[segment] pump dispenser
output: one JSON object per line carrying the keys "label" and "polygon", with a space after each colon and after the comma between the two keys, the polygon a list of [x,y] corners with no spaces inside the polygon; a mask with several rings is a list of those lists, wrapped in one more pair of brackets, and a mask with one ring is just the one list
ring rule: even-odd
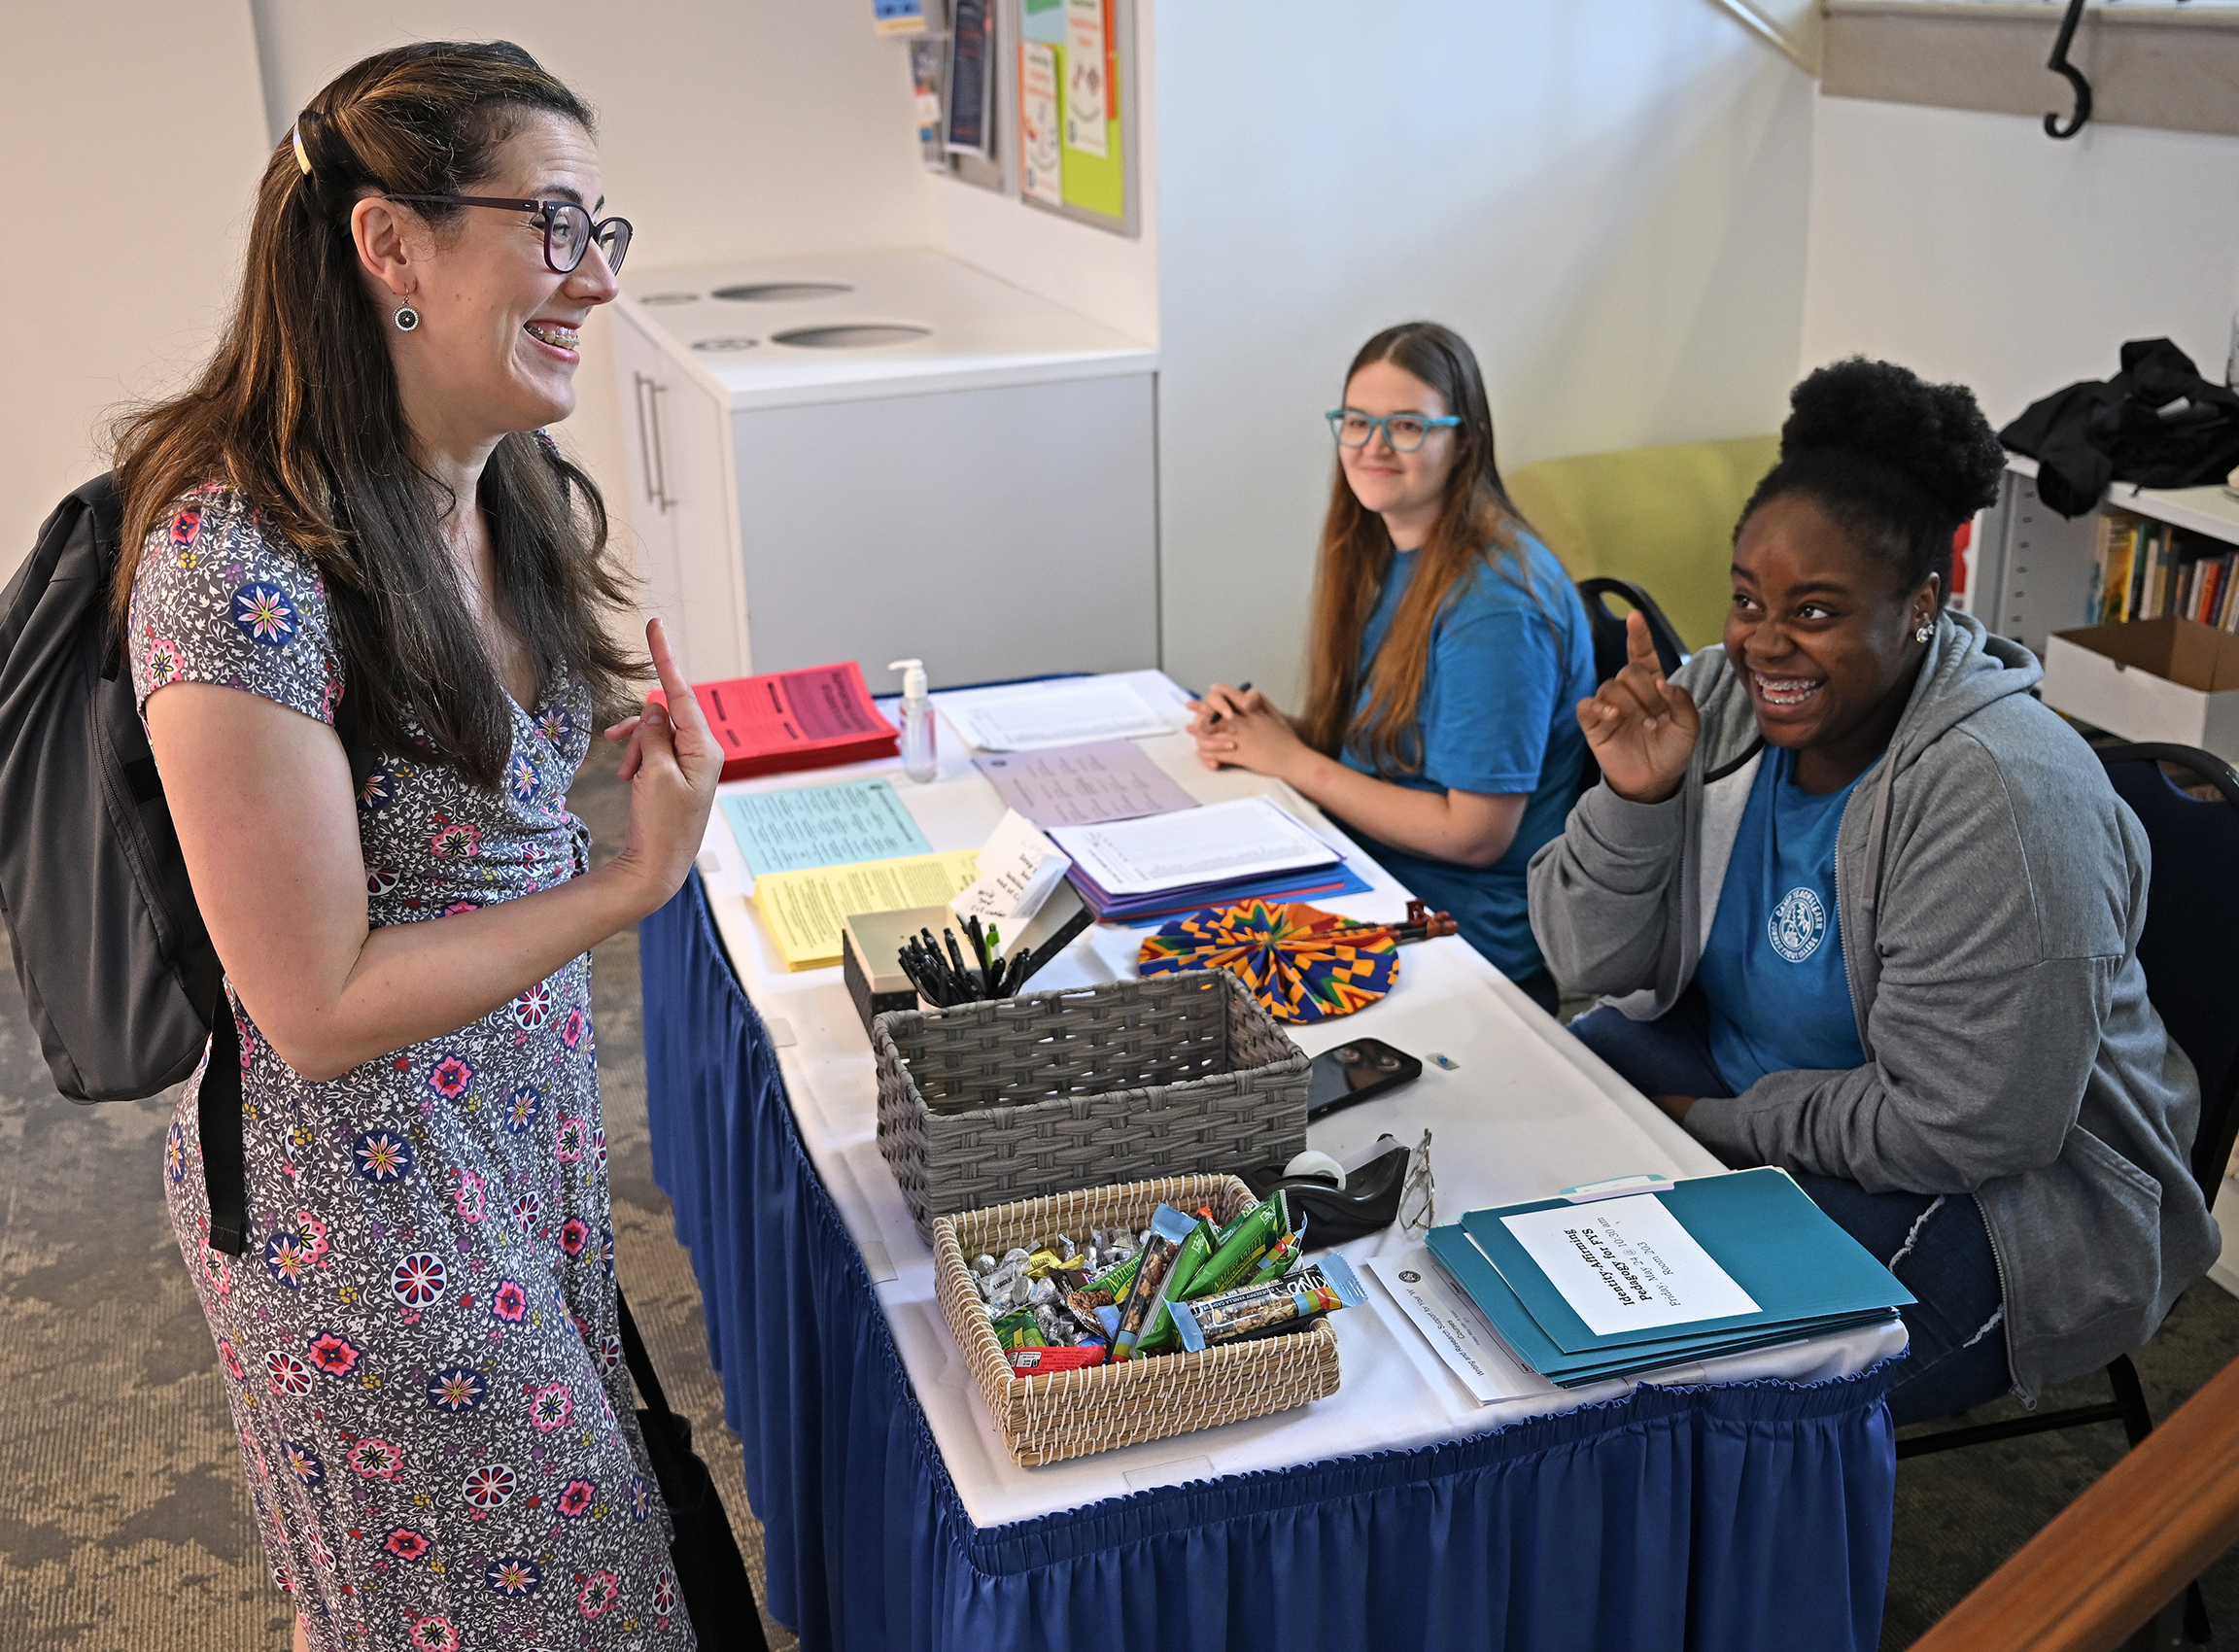
{"label": "pump dispenser", "polygon": [[890,663],[888,670],[905,672],[902,702],[901,747],[905,774],[914,782],[925,783],[937,778],[938,767],[933,711],[929,701],[928,681],[921,659],[908,659]]}

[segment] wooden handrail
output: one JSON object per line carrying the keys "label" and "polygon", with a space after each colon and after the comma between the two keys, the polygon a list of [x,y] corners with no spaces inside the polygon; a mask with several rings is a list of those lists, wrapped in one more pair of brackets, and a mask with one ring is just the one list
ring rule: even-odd
{"label": "wooden handrail", "polygon": [[2111,1652],[2239,1538],[2239,1361],[2222,1370],[1917,1641],[1912,1652]]}

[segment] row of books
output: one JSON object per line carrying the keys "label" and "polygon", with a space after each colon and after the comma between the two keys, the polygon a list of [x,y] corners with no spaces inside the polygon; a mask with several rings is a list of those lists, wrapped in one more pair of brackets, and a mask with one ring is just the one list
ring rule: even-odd
{"label": "row of books", "polygon": [[2107,509],[2099,519],[2093,570],[2086,602],[2085,624],[2095,625],[2176,616],[2239,633],[2239,580],[2233,576],[2239,554],[2228,542],[2128,512]]}

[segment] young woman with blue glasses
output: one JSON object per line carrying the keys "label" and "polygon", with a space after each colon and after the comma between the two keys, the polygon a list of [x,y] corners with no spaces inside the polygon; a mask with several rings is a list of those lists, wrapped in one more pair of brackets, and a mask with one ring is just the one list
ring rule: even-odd
{"label": "young woman with blue glasses", "polygon": [[1569,707],[1594,690],[1593,657],[1585,611],[1562,567],[1517,514],[1498,474],[1491,417],[1479,368],[1467,343],[1442,325],[1413,322],[1379,333],[1362,347],[1347,371],[1343,406],[1328,413],[1339,461],[1321,540],[1309,635],[1309,680],[1305,712],[1289,718],[1258,691],[1215,684],[1194,707],[1198,755],[1209,767],[1235,766],[1283,779],[1336,817],[1413,892],[1455,916],[1465,939],[1550,1011],[1557,994],[1530,927],[1525,876],[1532,853],[1560,833],[1576,790],[1586,744]]}

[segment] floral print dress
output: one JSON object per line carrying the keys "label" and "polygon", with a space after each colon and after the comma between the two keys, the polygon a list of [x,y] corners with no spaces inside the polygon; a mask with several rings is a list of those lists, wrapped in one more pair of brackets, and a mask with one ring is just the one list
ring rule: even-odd
{"label": "floral print dress", "polygon": [[[166,1140],[165,1188],[175,1229],[213,1330],[264,1545],[312,1647],[624,1652],[693,1645],[668,1555],[669,1520],[649,1478],[618,1339],[606,1160],[585,954],[482,1019],[320,1083],[293,1072],[238,1003],[250,1246],[239,1258],[211,1250],[196,1112],[199,1071],[184,1091]],[[550,887],[587,870],[588,833],[563,796],[588,751],[589,697],[573,674],[559,670],[533,712],[513,707],[513,744],[501,790],[481,791],[435,762],[384,756],[357,799],[372,926],[422,921]],[[326,590],[311,567],[238,496],[211,488],[189,497],[146,543],[130,615],[137,696],[185,680],[243,689],[330,724],[345,688],[327,632]]]}

